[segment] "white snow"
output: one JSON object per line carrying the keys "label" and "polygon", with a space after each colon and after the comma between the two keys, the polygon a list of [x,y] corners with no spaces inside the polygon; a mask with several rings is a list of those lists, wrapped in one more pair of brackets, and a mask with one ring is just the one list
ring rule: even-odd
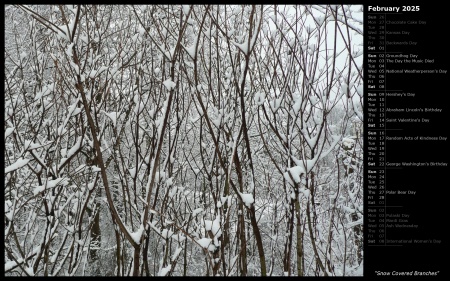
{"label": "white snow", "polygon": [[34,269],[31,267],[27,267],[25,266],[24,268],[28,275],[33,276],[34,276]]}
{"label": "white snow", "polygon": [[281,98],[277,98],[279,99],[275,99],[273,100],[269,102],[271,103],[269,103],[272,110],[274,112],[280,107],[281,103]]}
{"label": "white snow", "polygon": [[10,211],[11,208],[12,210],[12,206],[13,204],[10,200],[6,200],[5,202],[5,206],[4,207],[5,213]]}
{"label": "white snow", "polygon": [[306,141],[308,145],[310,148],[314,147],[317,141],[317,139],[319,135],[317,133],[314,137],[310,138],[309,135],[310,135],[307,129],[306,128],[302,128],[304,129],[301,129],[302,135]]}
{"label": "white snow", "polygon": [[[178,188],[179,187],[175,186],[171,188],[170,189],[168,194],[169,198],[170,198],[174,197],[177,193],[178,192]],[[166,180],[166,184],[169,188],[172,184],[172,180],[170,180],[170,186],[167,182]]]}
{"label": "white snow", "polygon": [[49,84],[51,85],[44,85],[42,88],[42,90],[37,92],[35,97],[34,101],[36,101],[40,99],[51,92],[53,90],[54,86],[54,84]]}
{"label": "white snow", "polygon": [[139,35],[142,37],[145,33],[145,28],[141,26],[138,30],[139,31]]}
{"label": "white snow", "polygon": [[130,176],[133,178],[135,178],[136,174],[136,168],[132,168],[130,169],[129,170]]}
{"label": "white snow", "polygon": [[[18,264],[14,261],[9,261],[5,263],[4,268],[5,272],[11,269]],[[23,259],[22,258],[18,258],[17,260],[19,263],[19,264],[23,262]]]}
{"label": "white snow", "polygon": [[212,239],[208,238],[202,238],[198,240],[197,241],[197,242],[200,246],[204,248],[208,248],[208,247],[211,243]]}
{"label": "white snow", "polygon": [[214,244],[210,244],[208,247],[208,251],[213,252],[216,250],[216,246]]}
{"label": "white snow", "polygon": [[143,232],[144,230],[144,226],[141,224],[139,228],[136,232],[130,233],[131,238],[133,239],[135,243],[140,244],[140,240]]}
{"label": "white snow", "polygon": [[78,65],[71,61],[70,60],[70,64],[74,70],[76,74],[80,74],[80,70],[78,66]]}
{"label": "white snow", "polygon": [[70,233],[74,233],[74,227],[75,226],[71,225],[66,227],[68,232]]}
{"label": "white snow", "polygon": [[182,9],[184,14],[188,14],[189,10],[190,10],[190,6],[188,5],[182,5]]}
{"label": "white snow", "polygon": [[314,115],[313,117],[314,123],[318,125],[322,124],[323,120],[322,112],[321,110],[317,110]]}
{"label": "white snow", "polygon": [[165,238],[170,238],[173,234],[174,232],[170,230],[166,229],[163,229],[161,232],[162,237]]}
{"label": "white snow", "polygon": [[27,159],[19,158],[16,162],[9,166],[5,168],[5,174],[11,172],[24,166],[31,160],[29,159]]}
{"label": "white snow", "polygon": [[93,69],[92,69],[89,74],[89,76],[91,79],[95,78],[95,77],[97,74],[97,70]]}
{"label": "white snow", "polygon": [[244,204],[249,208],[252,206],[250,205],[254,203],[254,199],[252,195],[253,194],[250,194],[240,193],[240,195]]}
{"label": "white snow", "polygon": [[64,125],[62,125],[58,127],[57,132],[58,135],[61,136],[66,132],[66,127],[65,129]]}
{"label": "white snow", "polygon": [[221,204],[223,205],[227,200],[230,196],[224,196],[226,197],[221,197]]}
{"label": "white snow", "polygon": [[8,201],[5,201],[5,215],[8,219],[8,220],[12,221],[13,220],[14,212],[13,204],[10,200],[6,200]]}
{"label": "white snow", "polygon": [[144,103],[143,102],[139,102],[138,104],[137,102],[133,112],[137,115],[138,114],[142,112],[142,111],[145,107]]}
{"label": "white snow", "polygon": [[175,81],[174,83],[170,78],[166,80],[163,83],[164,85],[169,91],[173,89],[176,85]]}
{"label": "white snow", "polygon": [[305,174],[305,169],[301,166],[295,166],[287,169],[290,174],[296,183],[300,183],[301,179],[301,175],[304,174]]}
{"label": "white snow", "polygon": [[310,191],[304,187],[301,187],[299,191],[307,198],[309,198],[310,194]]}
{"label": "white snow", "polygon": [[171,260],[174,261],[178,256],[181,252],[182,250],[182,248],[177,248],[173,255],[172,254]]}
{"label": "white snow", "polygon": [[192,211],[192,215],[194,216],[204,211],[203,210],[202,208],[198,208]]}
{"label": "white snow", "polygon": [[263,92],[257,92],[255,95],[255,101],[257,105],[263,105],[265,101],[265,93]]}
{"label": "white snow", "polygon": [[83,171],[86,166],[87,165],[83,164],[81,165],[75,169],[74,174],[76,174],[82,171]]}
{"label": "white snow", "polygon": [[96,75],[98,75],[102,73],[104,71],[108,69],[109,68],[105,66],[101,66],[97,72],[96,70]]}
{"label": "white snow", "polygon": [[215,237],[219,237],[222,233],[220,226],[220,215],[218,215],[214,221],[212,223],[211,229],[212,233]]}
{"label": "white snow", "polygon": [[359,85],[356,89],[359,96],[362,97],[363,97],[364,90],[362,89],[364,89],[363,85]]}
{"label": "white snow", "polygon": [[363,223],[363,219],[362,217],[356,221],[349,222],[345,225],[347,229],[348,228],[354,227],[358,225],[362,225]]}
{"label": "white snow", "polygon": [[364,120],[363,115],[363,113],[359,110],[359,106],[358,105],[360,102],[361,97],[358,95],[353,95],[349,104],[352,108],[355,113],[362,122]]}
{"label": "white snow", "polygon": [[68,159],[69,158],[63,157],[62,157],[59,163],[58,167],[61,167]]}
{"label": "white snow", "polygon": [[82,139],[83,138],[79,137],[77,143],[71,148],[70,149],[67,153],[67,158],[69,158],[77,152],[75,151],[78,151],[81,145]]}
{"label": "white snow", "polygon": [[210,220],[205,220],[205,229],[206,231],[210,231],[212,227],[212,221]]}
{"label": "white snow", "polygon": [[207,89],[207,87],[202,84],[198,84],[196,88],[197,88],[197,90],[201,92],[203,90]]}
{"label": "white snow", "polygon": [[36,195],[41,192],[45,190],[46,188],[49,189],[50,189],[58,185],[62,185],[64,186],[68,184],[69,182],[67,178],[58,178],[54,180],[47,180],[45,184],[44,182],[44,185],[34,187],[33,194]]}
{"label": "white snow", "polygon": [[194,44],[189,47],[185,47],[185,49],[191,58],[193,59],[195,58],[196,44]]}
{"label": "white snow", "polygon": [[166,173],[164,172],[156,172],[155,176],[157,177],[155,178],[159,180],[157,181],[161,181],[165,179],[166,177]]}
{"label": "white snow", "polygon": [[343,135],[331,135],[332,139],[333,139],[333,143],[332,143],[327,151],[321,153],[320,155],[320,159],[322,159],[328,155],[334,148],[340,140],[342,136]]}
{"label": "white snow", "polygon": [[351,138],[344,137],[342,140],[342,145],[346,147],[347,148],[352,149],[355,144],[355,140]]}
{"label": "white snow", "polygon": [[[71,43],[67,45],[67,48],[65,52],[69,58],[72,58],[73,54],[73,49],[74,43]],[[62,29],[65,30],[63,29],[67,30],[66,26],[64,24]]]}
{"label": "white snow", "polygon": [[88,184],[88,188],[89,190],[93,190],[95,186],[95,182],[90,183]]}
{"label": "white snow", "polygon": [[315,105],[319,102],[319,100],[316,96],[312,96],[312,94],[309,98],[310,101],[313,107]]}
{"label": "white snow", "polygon": [[346,83],[342,83],[341,87],[340,88],[341,93],[346,95],[348,91],[348,85]]}
{"label": "white snow", "polygon": [[139,35],[139,33],[136,33],[133,37],[132,35],[131,41],[132,39],[133,43],[135,43]]}
{"label": "white snow", "polygon": [[222,117],[219,113],[219,116],[216,118],[211,118],[212,123],[217,127],[220,127]]}
{"label": "white snow", "polygon": [[25,140],[24,143],[24,150],[25,150],[29,149],[30,143],[31,145],[31,140]]}
{"label": "white snow", "polygon": [[355,209],[349,207],[344,205],[341,205],[342,210],[346,212],[352,214],[350,213],[355,213]]}
{"label": "white snow", "polygon": [[178,234],[174,234],[171,238],[175,240],[175,241],[182,242],[186,239],[186,236],[184,236],[179,233]]}
{"label": "white snow", "polygon": [[5,140],[11,133],[12,135],[12,133],[15,129],[15,127],[10,127],[12,128],[7,128],[5,132]]}
{"label": "white snow", "polygon": [[117,124],[117,119],[118,113],[116,112],[109,112],[109,113],[102,110],[102,111],[106,116],[110,118],[114,126],[115,128]]}
{"label": "white snow", "polygon": [[[252,37],[250,40],[250,51],[252,50],[255,44],[257,36],[258,36],[258,32],[253,32]],[[260,25],[262,18],[262,16],[260,16],[259,19],[259,23],[256,25]],[[258,12],[257,13],[258,15]]]}
{"label": "white snow", "polygon": [[166,274],[170,272],[171,268],[171,264],[169,264],[169,265],[163,268],[161,268],[157,275],[160,276],[166,276]]}
{"label": "white snow", "polygon": [[297,99],[294,104],[293,106],[293,110],[295,114],[299,114],[298,113],[300,109],[302,104],[302,100],[301,98],[297,98]]}
{"label": "white snow", "polygon": [[92,166],[92,172],[100,172],[101,170],[101,168],[97,166]]}
{"label": "white snow", "polygon": [[[174,56],[175,52],[175,47],[171,48],[171,49],[166,51],[165,53],[164,51],[164,55],[170,60],[172,60]],[[168,31],[166,30],[168,29],[165,29],[164,28],[163,33]]]}
{"label": "white snow", "polygon": [[351,276],[363,276],[364,270],[363,270],[364,268],[363,263],[365,262],[360,262],[362,263],[357,266],[349,269],[349,271],[348,275]]}
{"label": "white snow", "polygon": [[33,190],[33,194],[36,195],[44,190],[45,190],[45,186],[43,184],[42,186],[38,186]]}
{"label": "white snow", "polygon": [[308,173],[310,172],[317,161],[318,159],[316,156],[315,158],[306,160],[307,161],[303,160],[304,164],[304,168]]}
{"label": "white snow", "polygon": [[80,113],[82,109],[77,107],[76,108],[76,104],[77,103],[73,104],[68,107],[69,117],[74,116],[75,116]]}
{"label": "white snow", "polygon": [[238,43],[233,41],[229,41],[236,46],[246,55],[247,55],[248,51],[248,44],[247,40],[243,40],[245,41],[242,43]]}

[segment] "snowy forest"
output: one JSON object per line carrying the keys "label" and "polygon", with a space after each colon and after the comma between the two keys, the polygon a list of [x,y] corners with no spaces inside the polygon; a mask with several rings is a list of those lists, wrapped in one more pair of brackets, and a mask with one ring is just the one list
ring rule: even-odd
{"label": "snowy forest", "polygon": [[4,124],[4,268],[6,276],[354,276],[363,274],[363,18],[362,6],[333,5],[9,5],[5,7]]}

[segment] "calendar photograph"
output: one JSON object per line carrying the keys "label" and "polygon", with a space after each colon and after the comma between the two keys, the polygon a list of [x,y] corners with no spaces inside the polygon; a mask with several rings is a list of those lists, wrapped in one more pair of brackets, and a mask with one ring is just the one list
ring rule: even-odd
{"label": "calendar photograph", "polygon": [[[364,156],[379,159],[381,150],[365,152],[365,118],[373,118],[365,113],[365,59],[366,53],[365,16],[367,6],[354,4],[280,5],[166,5],[29,5],[4,5],[4,273],[5,277],[26,276],[249,276],[330,277],[364,276],[366,241],[383,238],[383,230],[366,233],[366,181]],[[377,173],[376,180],[380,185],[381,173]]]}

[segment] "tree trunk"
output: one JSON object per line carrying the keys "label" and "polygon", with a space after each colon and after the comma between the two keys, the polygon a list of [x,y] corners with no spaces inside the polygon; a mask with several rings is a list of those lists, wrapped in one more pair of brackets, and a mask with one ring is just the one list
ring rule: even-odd
{"label": "tree trunk", "polygon": [[296,210],[297,226],[296,224],[297,238],[297,268],[298,276],[303,276],[303,265],[302,267],[303,259],[303,239],[301,231],[301,223],[300,210],[299,197],[298,193],[296,194],[297,198],[297,199],[295,203]]}
{"label": "tree trunk", "polygon": [[[94,266],[94,275],[98,276],[101,274],[100,270],[100,266],[98,262],[99,261],[98,250],[101,246],[101,239],[100,218],[100,207],[98,203],[96,205],[96,212],[94,218],[93,226],[92,226],[90,234],[91,238],[91,245],[89,255],[90,255],[90,259],[92,262],[92,266]],[[88,215],[90,216],[92,211],[90,210],[92,209],[87,208]]]}
{"label": "tree trunk", "polygon": [[265,257],[263,246],[262,239],[256,219],[256,213],[255,209],[254,204],[252,204],[250,209],[249,210],[250,214],[250,218],[252,226],[256,241],[260,260],[261,276],[266,276],[267,274],[266,268]]}

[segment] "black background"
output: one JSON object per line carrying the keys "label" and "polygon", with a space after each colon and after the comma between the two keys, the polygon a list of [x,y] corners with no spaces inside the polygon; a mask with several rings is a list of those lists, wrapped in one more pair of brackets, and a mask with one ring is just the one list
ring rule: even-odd
{"label": "black background", "polygon": [[[369,246],[365,243],[364,264],[364,277],[380,276],[377,270],[390,273],[414,271],[429,272],[438,272],[438,279],[448,275],[448,261],[447,240],[448,234],[445,230],[449,222],[449,199],[446,195],[450,187],[448,167],[404,167],[400,169],[386,169],[386,190],[415,190],[417,195],[386,195],[386,204],[403,206],[400,212],[387,207],[387,213],[408,213],[411,217],[409,223],[418,224],[419,228],[415,230],[387,228],[386,239],[435,239],[442,240],[441,244],[406,244],[394,246]],[[386,129],[402,129],[397,131],[386,130],[386,136],[448,136],[449,124],[448,106],[450,92],[448,74],[386,74],[386,89],[396,89],[415,93],[415,98],[397,97],[386,97],[386,107],[411,108],[443,108],[443,113],[386,113],[386,118],[429,118],[431,123],[386,123]],[[422,1],[395,2],[378,1],[372,4],[365,4],[365,23],[367,23],[368,6],[401,7],[405,5],[411,6],[420,5],[420,12],[401,12],[397,15],[387,15],[387,20],[425,20],[427,25],[386,25],[386,31],[410,31],[411,35],[386,35],[386,41],[418,41],[417,46],[400,46],[386,45],[386,52],[400,51],[405,54],[411,53],[419,55],[418,59],[435,59],[434,64],[386,64],[386,69],[442,69],[449,70],[449,57],[450,47],[443,41],[450,36],[449,28],[450,12],[443,6]],[[449,162],[448,141],[405,141],[385,141],[386,162]],[[365,50],[365,78],[367,75],[367,50]],[[365,120],[365,134],[367,134],[367,120]],[[367,174],[367,160],[364,167]],[[365,47],[368,39],[365,35]],[[428,279],[437,279],[430,275]],[[367,183],[365,183],[365,193],[367,190]]]}

